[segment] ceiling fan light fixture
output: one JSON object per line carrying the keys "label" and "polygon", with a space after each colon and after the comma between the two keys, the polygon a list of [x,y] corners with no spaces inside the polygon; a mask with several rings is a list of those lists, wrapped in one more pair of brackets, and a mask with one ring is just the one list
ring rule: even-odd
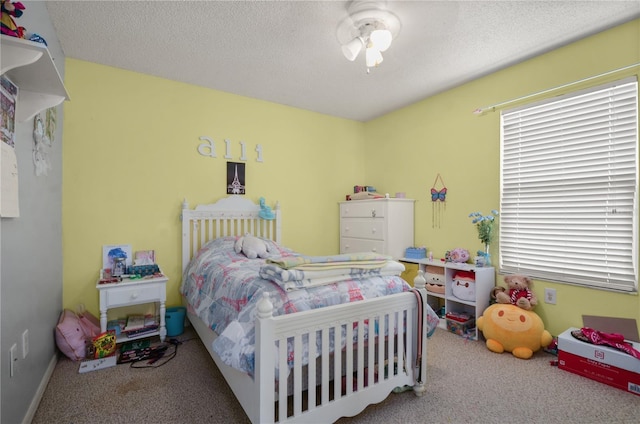
{"label": "ceiling fan light fixture", "polygon": [[381,52],[370,43],[366,50],[366,64],[367,68],[376,67],[382,63],[383,59]]}
{"label": "ceiling fan light fixture", "polygon": [[370,35],[370,41],[372,42],[376,49],[382,52],[386,51],[390,46],[392,42],[393,37],[390,31],[386,29],[377,29],[372,31]]}
{"label": "ceiling fan light fixture", "polygon": [[383,61],[381,53],[389,48],[393,39],[397,37],[401,26],[398,17],[385,8],[386,2],[378,1],[352,1],[348,9],[349,15],[339,23],[337,34],[338,41],[341,45],[343,54],[348,60],[353,61],[366,45],[365,59],[368,68],[377,66]]}
{"label": "ceiling fan light fixture", "polygon": [[342,46],[342,51],[345,57],[350,61],[354,61],[361,51],[364,46],[364,41],[362,37],[358,36]]}

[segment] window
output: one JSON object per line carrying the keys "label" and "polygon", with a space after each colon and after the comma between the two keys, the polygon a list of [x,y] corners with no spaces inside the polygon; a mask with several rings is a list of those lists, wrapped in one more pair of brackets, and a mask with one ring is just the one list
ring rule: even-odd
{"label": "window", "polygon": [[638,104],[638,82],[635,77],[517,109],[501,112],[501,202],[500,227],[500,272],[521,273],[538,279],[627,292],[637,292]]}

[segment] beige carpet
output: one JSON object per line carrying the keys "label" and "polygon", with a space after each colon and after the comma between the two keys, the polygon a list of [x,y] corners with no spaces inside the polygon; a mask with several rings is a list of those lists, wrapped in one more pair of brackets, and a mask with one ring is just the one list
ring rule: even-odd
{"label": "beige carpet", "polygon": [[[549,361],[556,357],[540,351],[530,360],[517,359],[509,354],[496,354],[488,351],[482,342],[468,341],[438,328],[428,345],[428,373],[427,396],[418,399],[412,392],[391,395],[382,403],[370,406],[356,417],[340,419],[341,423],[640,423],[640,397],[550,366]],[[33,424],[168,423],[246,423],[248,419],[203,346],[191,330],[178,337],[185,341],[179,348],[175,359],[158,368],[150,369],[133,369],[125,365],[83,374],[78,374],[78,364],[62,357],[58,363],[34,418]]]}

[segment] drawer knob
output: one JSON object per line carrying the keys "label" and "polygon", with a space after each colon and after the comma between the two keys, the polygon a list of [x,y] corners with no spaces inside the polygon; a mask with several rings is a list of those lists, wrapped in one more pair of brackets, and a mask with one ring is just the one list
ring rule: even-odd
{"label": "drawer knob", "polygon": [[134,299],[136,299],[138,297],[138,293],[136,292],[135,292],[131,294],[131,298]]}
{"label": "drawer knob", "polygon": [[376,217],[376,211],[374,208],[371,212],[372,217],[376,218],[374,217]]}

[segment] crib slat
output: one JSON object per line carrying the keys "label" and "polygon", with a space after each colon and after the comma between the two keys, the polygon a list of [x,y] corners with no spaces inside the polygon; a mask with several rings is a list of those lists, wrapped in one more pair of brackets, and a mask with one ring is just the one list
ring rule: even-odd
{"label": "crib slat", "polygon": [[299,416],[302,411],[302,365],[303,359],[302,336],[298,333],[294,338],[294,348],[293,387],[294,387],[293,394],[293,412],[294,416]]}
{"label": "crib slat", "polygon": [[347,349],[346,350],[346,371],[345,369],[346,377],[346,396],[352,395],[353,390],[353,365],[354,361],[353,354],[353,349],[351,348],[353,345],[353,326],[350,321],[346,326],[346,334],[345,341]]}
{"label": "crib slat", "polygon": [[309,355],[308,368],[308,409],[312,410],[316,408],[316,361],[316,341],[317,333],[314,329],[308,336]]}
{"label": "crib slat", "polygon": [[394,359],[395,345],[397,330],[395,320],[395,312],[388,315],[389,319],[388,338],[388,349],[387,354],[388,362],[387,371],[389,378],[395,375]]}
{"label": "crib slat", "polygon": [[278,348],[278,379],[279,383],[278,390],[279,421],[285,420],[287,416],[287,370],[288,372],[287,363],[287,353],[288,355],[287,341],[286,337],[278,339],[279,350]]}
{"label": "crib slat", "polygon": [[367,350],[368,354],[367,371],[368,369],[367,382],[367,386],[370,386],[374,384],[375,358],[375,317],[371,316],[369,319],[368,336]]}
{"label": "crib slat", "polygon": [[333,373],[334,379],[334,399],[341,397],[342,381],[342,355],[341,342],[342,325],[338,325],[333,327],[334,331],[334,369]]}
{"label": "crib slat", "polygon": [[384,366],[385,361],[384,348],[385,344],[384,342],[386,333],[385,328],[386,314],[382,314],[384,315],[379,316],[378,323],[378,341],[377,345],[378,353],[378,360],[377,365],[378,381],[381,382],[385,379]]}
{"label": "crib slat", "polygon": [[329,332],[327,328],[322,329],[321,362],[321,373],[322,377],[321,392],[321,405],[326,405],[329,401],[329,373],[327,372],[329,369]]}
{"label": "crib slat", "polygon": [[360,391],[363,389],[364,377],[364,320],[360,319],[358,322],[357,350],[357,390]]}
{"label": "crib slat", "polygon": [[396,374],[401,373],[405,369],[404,356],[404,348],[403,325],[403,318],[404,312],[397,312],[397,319],[396,323],[397,327],[397,347],[398,357],[397,361],[398,365]]}

